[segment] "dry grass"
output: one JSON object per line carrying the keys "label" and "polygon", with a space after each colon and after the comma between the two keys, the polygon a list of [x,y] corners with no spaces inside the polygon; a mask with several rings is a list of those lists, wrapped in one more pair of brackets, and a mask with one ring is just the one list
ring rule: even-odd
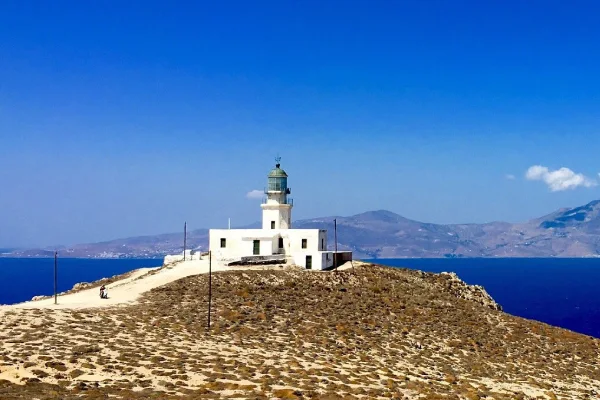
{"label": "dry grass", "polygon": [[472,289],[448,276],[368,265],[351,270],[325,273],[292,270],[278,271],[226,271],[213,275],[213,327],[207,334],[207,275],[188,277],[146,293],[138,305],[85,311],[49,310],[13,310],[0,314],[0,370],[15,368],[22,385],[0,380],[0,399],[65,399],[94,398],[141,399],[270,398],[293,399],[413,398],[434,399],[592,399],[600,389],[599,340],[502,313],[485,293]]}

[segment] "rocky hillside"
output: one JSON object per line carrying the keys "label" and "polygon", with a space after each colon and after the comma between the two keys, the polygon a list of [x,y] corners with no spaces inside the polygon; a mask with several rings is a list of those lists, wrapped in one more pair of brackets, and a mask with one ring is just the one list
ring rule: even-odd
{"label": "rocky hillside", "polygon": [[[338,239],[342,248],[353,249],[359,258],[447,257],[591,257],[600,256],[600,201],[594,201],[586,205],[570,209],[561,209],[554,213],[522,223],[514,224],[502,222],[494,222],[483,224],[459,224],[445,225],[426,223],[410,220],[385,210],[368,212],[350,217],[337,217]],[[333,218],[319,218],[297,222],[297,227],[318,227],[333,230]]]}
{"label": "rocky hillside", "polygon": [[211,331],[207,332],[207,275],[188,277],[148,292],[138,304],[116,308],[78,311],[0,309],[0,399],[77,399],[81,398],[150,399],[204,399],[209,398],[272,399],[596,399],[600,391],[600,340],[505,314],[482,288],[470,287],[451,274],[433,274],[361,264],[353,269],[326,273],[290,269],[222,272],[213,275],[213,314]]}
{"label": "rocky hillside", "polygon": [[[514,224],[502,222],[494,222],[483,224],[460,224],[446,225],[418,222],[384,210],[372,211],[348,217],[327,217],[296,221],[293,226],[297,228],[313,228],[328,229],[330,248],[333,249],[334,218],[337,219],[338,235],[338,249],[343,250],[354,250],[356,258],[452,257],[591,257],[600,256],[600,199],[580,207],[559,210],[551,214],[522,223]],[[122,239],[99,243],[76,245],[59,249],[63,257],[161,257],[165,254],[181,252],[183,241],[182,233]],[[188,247],[206,250],[208,245],[208,229],[191,231],[188,236]],[[53,256],[53,248],[12,251],[8,256],[24,257]],[[254,224],[248,227],[257,228],[261,224]]]}

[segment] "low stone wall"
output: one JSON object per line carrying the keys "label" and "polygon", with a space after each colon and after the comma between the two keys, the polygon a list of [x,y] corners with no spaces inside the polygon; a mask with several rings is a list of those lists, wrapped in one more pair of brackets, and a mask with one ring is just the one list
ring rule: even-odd
{"label": "low stone wall", "polygon": [[237,265],[259,265],[282,264],[286,264],[286,259],[285,255],[276,254],[278,255],[253,256],[242,257],[239,261],[230,262],[228,265],[234,266]]}
{"label": "low stone wall", "polygon": [[167,265],[182,261],[183,261],[183,255],[168,255],[164,257],[163,265]]}

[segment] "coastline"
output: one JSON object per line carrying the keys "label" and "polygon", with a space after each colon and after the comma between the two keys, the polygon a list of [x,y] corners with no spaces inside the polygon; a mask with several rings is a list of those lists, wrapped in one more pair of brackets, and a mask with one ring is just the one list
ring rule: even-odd
{"label": "coastline", "polygon": [[[200,261],[188,261],[184,263],[178,263],[167,266],[139,268],[111,278],[104,278],[90,283],[84,282],[77,283],[71,290],[63,292],[57,298],[59,304],[54,304],[54,296],[36,296],[30,301],[0,307],[25,308],[81,309],[89,308],[106,307],[135,303],[142,294],[156,287],[162,286],[174,281],[191,275],[204,273],[208,272],[208,263]],[[105,283],[109,293],[109,299],[100,299],[97,288]],[[212,270],[220,270],[223,268],[218,266]]]}

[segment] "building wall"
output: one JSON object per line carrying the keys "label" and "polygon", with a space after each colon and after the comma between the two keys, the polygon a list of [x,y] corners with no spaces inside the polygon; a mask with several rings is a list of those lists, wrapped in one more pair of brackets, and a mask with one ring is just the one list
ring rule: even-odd
{"label": "building wall", "polygon": [[311,255],[312,261],[312,265],[310,269],[315,270],[321,270],[333,267],[334,263],[334,252],[328,251],[310,251],[306,252],[297,252],[293,254],[293,263],[306,269],[307,265],[306,266],[307,261],[306,257]]}
{"label": "building wall", "polygon": [[[334,262],[334,251],[323,251],[322,248],[326,248],[327,244],[326,237],[328,232],[318,229],[231,229],[211,229],[209,233],[209,248],[214,259],[224,262],[238,261],[242,257],[253,256],[253,240],[260,240],[259,255],[264,256],[284,253],[291,262],[306,269],[307,256],[311,257],[312,270],[320,270],[332,267]],[[352,259],[352,252],[338,252],[339,261]],[[222,237],[226,240],[226,248],[220,248]],[[279,248],[279,238],[283,240],[283,249]],[[306,239],[306,248],[302,247],[302,239]]]}
{"label": "building wall", "polygon": [[[260,240],[260,255],[285,254],[291,256],[297,253],[300,257],[304,254],[314,254],[313,259],[313,263],[320,260],[316,260],[316,255],[319,251],[321,246],[321,241],[324,237],[323,231],[316,229],[238,229],[213,229],[209,231],[209,248],[216,259],[221,259],[225,261],[238,259],[243,256],[249,256],[253,255],[253,240]],[[226,239],[225,248],[221,248],[221,238]],[[279,249],[279,237],[283,242],[283,249]],[[302,240],[306,238],[306,248],[302,248]],[[298,265],[304,265],[304,262]]]}
{"label": "building wall", "polygon": [[[334,263],[336,256],[334,251],[311,251],[307,252],[297,252],[293,254],[293,263],[306,269],[306,256],[308,255],[312,256],[312,269],[317,270],[322,270],[334,267]],[[341,251],[337,253],[337,262],[338,266],[352,260],[352,251]]]}
{"label": "building wall", "polygon": [[283,192],[267,192],[267,204],[286,204],[287,196],[287,194]]}
{"label": "building wall", "polygon": [[[259,255],[268,255],[272,254],[272,241],[271,237],[275,235],[275,232],[270,230],[254,229],[211,229],[209,232],[209,249],[212,253],[213,257],[224,260],[237,259],[243,256],[248,256],[253,255],[253,240],[256,239],[260,240],[260,248]],[[224,249],[221,246],[221,238],[226,240]]]}
{"label": "building wall", "polygon": [[320,230],[319,233],[319,250],[324,251],[328,250],[327,249],[327,231],[325,230]]}
{"label": "building wall", "polygon": [[334,254],[331,252],[326,251],[322,253],[322,269],[333,267],[334,263]]}
{"label": "building wall", "polygon": [[[289,253],[304,252],[313,251],[319,251],[320,245],[320,229],[291,229],[287,231],[287,236],[290,243],[289,249]],[[306,239],[306,248],[302,248],[302,239]]]}
{"label": "building wall", "polygon": [[323,258],[321,253],[317,251],[307,252],[297,252],[293,253],[292,258],[294,264],[306,269],[307,267],[307,256],[310,256],[312,260],[311,270],[319,270],[323,269]]}
{"label": "building wall", "polygon": [[271,229],[271,222],[275,221],[275,229],[291,229],[291,205],[283,205],[267,203],[262,205],[263,210],[262,223],[262,229]]}

